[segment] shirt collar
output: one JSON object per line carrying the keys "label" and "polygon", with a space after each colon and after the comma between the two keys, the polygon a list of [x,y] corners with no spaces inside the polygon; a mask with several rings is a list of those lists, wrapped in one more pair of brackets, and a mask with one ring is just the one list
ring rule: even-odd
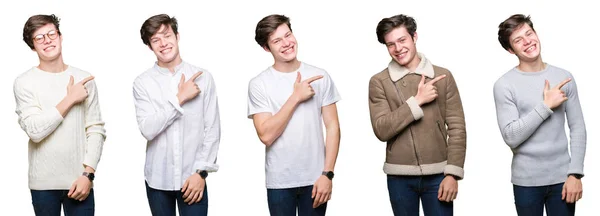
{"label": "shirt collar", "polygon": [[433,66],[429,60],[425,58],[425,55],[421,53],[417,53],[421,60],[415,71],[411,71],[406,67],[402,66],[392,59],[388,65],[388,71],[391,79],[395,82],[402,78],[406,75],[410,73],[416,73],[414,74],[424,75],[430,78],[434,78],[434,73]]}
{"label": "shirt collar", "polygon": [[173,73],[167,68],[166,68],[159,66],[157,61],[155,61],[154,66],[154,67],[160,74],[167,75],[171,75],[178,74],[181,69],[182,69],[185,64],[185,62],[183,61],[174,68],[174,73]]}

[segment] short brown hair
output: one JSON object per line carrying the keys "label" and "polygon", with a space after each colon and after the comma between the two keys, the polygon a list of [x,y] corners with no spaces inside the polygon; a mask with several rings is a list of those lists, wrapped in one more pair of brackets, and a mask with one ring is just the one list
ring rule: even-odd
{"label": "short brown hair", "polygon": [[255,41],[262,47],[268,47],[268,41],[269,37],[280,25],[285,24],[289,27],[290,31],[292,31],[292,29],[289,17],[283,15],[275,14],[267,16],[260,20],[257,25],[255,31]]}
{"label": "short brown hair", "polygon": [[498,33],[498,39],[503,48],[508,51],[513,49],[510,43],[510,37],[513,32],[524,24],[528,24],[535,33],[535,30],[532,22],[530,16],[526,16],[522,14],[516,14],[511,16],[500,24],[498,27],[499,28]]}
{"label": "short brown hair", "polygon": [[376,29],[377,39],[381,44],[385,44],[385,35],[390,32],[394,29],[403,26],[407,29],[408,32],[411,36],[412,39],[417,29],[417,25],[415,21],[412,17],[406,15],[400,14],[391,17],[382,19],[378,24]]}
{"label": "short brown hair", "polygon": [[53,14],[49,15],[45,15],[39,14],[41,15],[35,15],[30,17],[26,22],[23,29],[23,39],[26,44],[33,50],[34,48],[33,40],[33,36],[34,32],[38,30],[40,28],[48,24],[52,24],[55,26],[57,33],[58,31],[59,36],[61,35],[61,31],[59,29],[59,25],[60,19],[56,16]]}
{"label": "short brown hair", "polygon": [[170,17],[165,14],[161,14],[150,17],[143,24],[140,30],[141,38],[144,44],[150,47],[150,38],[158,32],[162,25],[171,27],[175,35],[179,34],[178,33],[178,23],[176,17]]}

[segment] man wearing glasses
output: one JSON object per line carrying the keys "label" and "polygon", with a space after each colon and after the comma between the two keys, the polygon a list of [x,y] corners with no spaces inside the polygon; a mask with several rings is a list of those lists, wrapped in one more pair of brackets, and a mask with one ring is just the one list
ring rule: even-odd
{"label": "man wearing glasses", "polygon": [[179,40],[178,24],[176,19],[165,14],[160,14],[148,18],[142,25],[140,32],[142,41],[155,55],[157,59],[153,66],[137,77],[132,85],[138,125],[142,135],[147,139],[147,145],[145,173],[147,196],[152,215],[163,216],[175,216],[177,206],[180,215],[207,215],[208,207],[208,196],[206,179],[209,172],[216,172],[220,166],[216,165],[220,139],[220,124],[219,111],[215,83],[211,74],[206,70],[183,61],[180,56],[178,44]]}
{"label": "man wearing glasses", "polygon": [[23,30],[23,41],[39,56],[39,64],[18,76],[14,82],[14,93],[19,124],[29,137],[29,184],[35,215],[61,216],[61,204],[65,215],[94,215],[94,195],[93,186],[94,174],[100,159],[105,138],[104,124],[101,115],[96,85],[90,73],[64,63],[61,50],[62,36],[59,27],[59,19],[54,15],[36,15],[28,18]]}

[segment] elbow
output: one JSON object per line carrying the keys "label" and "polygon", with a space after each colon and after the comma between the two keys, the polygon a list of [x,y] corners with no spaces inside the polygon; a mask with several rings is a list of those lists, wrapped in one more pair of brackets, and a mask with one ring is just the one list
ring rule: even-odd
{"label": "elbow", "polygon": [[505,133],[503,133],[503,139],[506,144],[512,149],[513,149],[519,146],[522,142],[521,140],[518,140],[509,135]]}
{"label": "elbow", "polygon": [[29,132],[29,137],[31,141],[35,143],[39,143],[43,140],[44,140],[45,137],[40,134],[30,133]]}
{"label": "elbow", "polygon": [[141,133],[144,138],[148,141],[152,141],[156,136],[158,134],[145,130],[144,128],[140,128]]}
{"label": "elbow", "polygon": [[374,133],[377,138],[378,139],[383,142],[387,142],[390,138],[391,140],[391,136],[388,135],[388,133],[386,133],[382,127],[375,124],[373,127],[373,129]]}
{"label": "elbow", "polygon": [[273,144],[275,140],[274,137],[267,134],[259,134],[259,138],[260,140],[265,146],[269,147]]}

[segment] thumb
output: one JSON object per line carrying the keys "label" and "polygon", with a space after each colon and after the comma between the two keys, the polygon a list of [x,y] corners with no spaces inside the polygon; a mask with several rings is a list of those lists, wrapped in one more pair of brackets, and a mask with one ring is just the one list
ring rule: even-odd
{"label": "thumb", "polygon": [[562,198],[560,199],[565,200],[567,191],[566,184],[564,184],[563,187],[562,194]]}
{"label": "thumb", "polygon": [[425,81],[425,77],[423,74],[422,77],[420,81],[419,85],[424,85]]}
{"label": "thumb", "polygon": [[74,83],[74,79],[72,75],[71,74],[70,79],[68,85],[68,86],[72,86]]}
{"label": "thumb", "polygon": [[444,188],[442,184],[440,184],[438,191],[438,199],[441,199],[442,197],[443,190]]}
{"label": "thumb", "polygon": [[183,74],[182,73],[179,85],[181,86],[184,82],[185,80],[185,75]]}
{"label": "thumb", "polygon": [[68,197],[71,197],[76,187],[76,182],[74,182],[71,187],[68,193]]}
{"label": "thumb", "polygon": [[300,83],[301,81],[301,76],[300,72],[297,72],[297,74],[296,83]]}
{"label": "thumb", "polygon": [[545,91],[550,90],[550,88],[549,81],[547,80],[545,80],[545,88],[544,89]]}

